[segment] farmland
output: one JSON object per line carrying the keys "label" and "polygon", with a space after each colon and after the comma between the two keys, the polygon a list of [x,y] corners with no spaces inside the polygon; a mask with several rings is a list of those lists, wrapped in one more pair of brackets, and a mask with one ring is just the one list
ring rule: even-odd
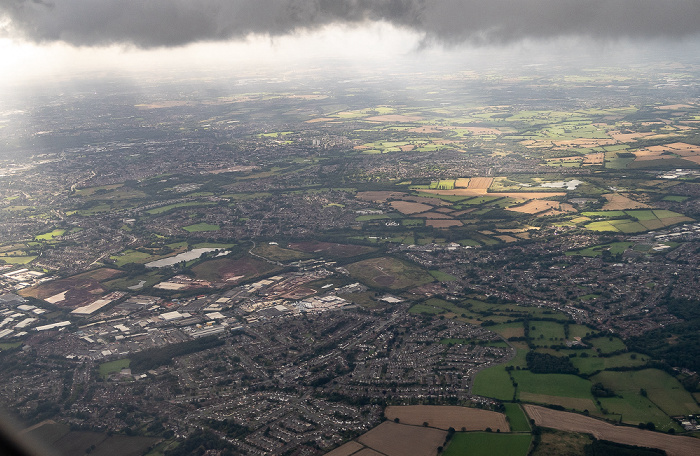
{"label": "farmland", "polygon": [[510,428],[503,414],[495,412],[473,408],[441,406],[418,405],[420,406],[391,406],[386,408],[385,415],[389,420],[399,419],[398,423],[420,426],[427,422],[430,427],[447,430],[451,427],[455,429],[463,429],[471,431],[489,428],[503,432],[509,432]]}
{"label": "farmland", "polygon": [[558,411],[531,405],[524,405],[525,411],[534,420],[536,425],[565,431],[592,434],[595,438],[608,440],[631,445],[636,445],[664,449],[669,455],[680,456],[695,454],[700,450],[700,440],[689,437],[666,435],[638,429],[632,427],[616,426],[602,421],[576,414]]}
{"label": "farmland", "polygon": [[443,454],[447,456],[457,456],[466,454],[478,456],[523,456],[527,454],[531,443],[532,437],[528,434],[524,435],[520,434],[503,435],[491,433],[456,433],[452,440],[445,450]]}
{"label": "farmland", "polygon": [[[677,380],[668,374],[658,369],[645,369],[645,370],[625,372],[602,372],[593,377],[593,381],[597,381],[627,397],[639,395],[649,400],[669,416],[684,415],[700,413],[700,408],[691,396],[680,384]],[[642,389],[646,393],[641,393]]]}
{"label": "farmland", "polygon": [[388,456],[433,456],[437,455],[437,447],[442,445],[447,432],[427,427],[422,427],[403,425],[387,421],[376,427],[368,432],[357,438],[358,442],[369,448],[377,451]]}

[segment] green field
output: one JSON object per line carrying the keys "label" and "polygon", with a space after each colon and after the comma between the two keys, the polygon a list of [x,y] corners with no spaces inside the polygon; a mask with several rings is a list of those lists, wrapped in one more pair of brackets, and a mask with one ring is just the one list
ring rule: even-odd
{"label": "green field", "polygon": [[180,203],[172,204],[151,209],[146,211],[149,214],[154,215],[158,215],[175,209],[184,207],[203,206],[213,205],[216,203],[210,202],[184,202]]}
{"label": "green field", "polygon": [[642,397],[641,390],[645,390],[649,401],[670,416],[700,413],[700,408],[692,396],[674,377],[663,371],[656,369],[645,369],[640,371],[618,372],[608,371],[602,372],[592,377],[592,381],[601,383],[626,398],[637,396]]}
{"label": "green field", "polygon": [[586,357],[577,356],[571,359],[573,365],[586,375],[594,372],[617,367],[634,367],[643,365],[650,359],[646,355],[627,353],[623,353],[615,356],[607,357],[590,356]]}
{"label": "green field", "polygon": [[5,263],[12,264],[25,264],[29,263],[34,260],[38,256],[0,256],[0,261],[4,261]]}
{"label": "green field", "polygon": [[686,196],[674,195],[667,195],[661,200],[665,201],[678,202],[683,202],[689,199],[691,197]]}
{"label": "green field", "polygon": [[519,404],[513,403],[504,403],[505,411],[512,432],[529,432],[531,429],[528,418],[527,417],[522,409]]}
{"label": "green field", "polygon": [[437,280],[443,282],[449,282],[457,280],[457,278],[449,274],[442,272],[438,270],[431,270],[427,272],[429,272],[431,276],[432,276]]}
{"label": "green field", "polygon": [[189,232],[196,232],[215,231],[219,231],[220,229],[219,225],[203,223],[193,224],[195,225],[184,226],[183,229]]}
{"label": "green field", "polygon": [[486,368],[478,373],[475,378],[472,393],[481,396],[493,398],[504,401],[509,401],[513,400],[515,389],[509,376],[503,365]]}
{"label": "green field", "polygon": [[534,374],[526,370],[515,371],[511,372],[518,385],[519,393],[526,392],[534,394],[576,398],[592,399],[591,392],[591,382],[575,375],[563,374]]}
{"label": "green field", "polygon": [[117,266],[121,267],[129,263],[146,263],[150,261],[153,257],[153,255],[143,252],[132,250],[127,250],[119,254],[110,257],[117,265]]}
{"label": "green field", "polygon": [[623,211],[610,211],[584,212],[580,214],[585,217],[608,218],[615,218],[626,217],[622,219],[596,221],[586,224],[586,228],[593,231],[613,231],[625,233],[634,233],[658,229],[677,224],[677,223],[694,221],[692,218],[686,217],[682,214],[667,210],[627,210]]}
{"label": "green field", "polygon": [[604,354],[612,353],[617,351],[626,350],[626,346],[620,338],[616,337],[608,336],[599,337],[588,340],[589,344],[593,346],[594,349],[599,350]]}
{"label": "green field", "polygon": [[0,343],[0,351],[18,347],[22,345],[22,343],[20,342],[9,343],[5,342],[6,343]]}
{"label": "green field", "polygon": [[488,329],[495,332],[507,339],[511,337],[524,337],[524,328],[522,322],[516,322],[512,323],[506,323],[493,326]]}
{"label": "green field", "polygon": [[594,257],[602,255],[604,251],[609,251],[611,255],[616,255],[624,253],[628,249],[632,247],[635,243],[627,242],[616,242],[614,243],[606,244],[588,247],[588,248],[566,252],[567,255],[577,255],[589,257]]}
{"label": "green field", "polygon": [[121,370],[129,367],[130,363],[130,358],[118,359],[120,360],[111,361],[100,364],[99,369],[98,367],[99,374],[104,380],[112,373],[120,372]]}
{"label": "green field", "polygon": [[35,236],[36,241],[37,240],[45,240],[49,241],[55,238],[56,237],[61,236],[67,231],[63,229],[54,229],[53,231],[39,235]]}
{"label": "green field", "polygon": [[523,456],[527,455],[533,437],[529,434],[506,434],[483,432],[471,432],[467,433],[457,432],[454,436],[442,455],[447,456]]}
{"label": "green field", "polygon": [[565,332],[562,324],[556,322],[544,321],[531,321],[529,334],[530,338],[535,345],[541,346],[560,345],[564,343]]}

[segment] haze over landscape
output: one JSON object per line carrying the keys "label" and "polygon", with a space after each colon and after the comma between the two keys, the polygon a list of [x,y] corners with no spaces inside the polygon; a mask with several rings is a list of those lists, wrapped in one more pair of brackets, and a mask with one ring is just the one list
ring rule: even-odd
{"label": "haze over landscape", "polygon": [[239,0],[50,0],[0,0],[0,406],[21,423],[14,437],[39,455],[296,455],[369,456],[641,454],[700,454],[700,289],[700,3],[689,0]]}

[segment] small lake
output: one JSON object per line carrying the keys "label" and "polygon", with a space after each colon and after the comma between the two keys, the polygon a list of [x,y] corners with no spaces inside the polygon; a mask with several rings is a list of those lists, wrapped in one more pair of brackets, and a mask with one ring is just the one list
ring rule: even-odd
{"label": "small lake", "polygon": [[183,261],[187,262],[196,259],[200,257],[205,253],[216,251],[222,249],[208,248],[197,248],[177,255],[173,257],[165,258],[148,263],[145,264],[146,267],[153,268],[160,268],[165,267],[172,266]]}

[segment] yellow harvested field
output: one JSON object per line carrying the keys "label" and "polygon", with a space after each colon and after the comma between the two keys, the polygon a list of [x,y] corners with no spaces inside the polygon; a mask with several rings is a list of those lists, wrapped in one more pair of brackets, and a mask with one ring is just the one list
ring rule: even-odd
{"label": "yellow harvested field", "polygon": [[418,127],[407,130],[408,132],[417,133],[440,133],[441,131],[442,130],[434,126],[424,126],[422,127]]}
{"label": "yellow harvested field", "polygon": [[518,239],[514,237],[507,235],[497,235],[495,237],[506,243],[509,243],[516,242]]}
{"label": "yellow harvested field", "polygon": [[432,210],[433,206],[421,203],[404,201],[393,201],[389,204],[396,210],[404,214],[411,214],[424,212]]}
{"label": "yellow harvested field", "polygon": [[635,161],[641,161],[665,159],[671,159],[679,156],[684,159],[698,163],[700,163],[700,146],[679,142],[662,145],[652,146],[635,151],[636,158]]}
{"label": "yellow harvested field", "polygon": [[619,131],[609,131],[607,134],[617,141],[622,143],[629,142],[642,137],[653,135],[654,133],[650,132],[646,132],[642,133],[638,132],[627,133],[623,133]]}
{"label": "yellow harvested field", "polygon": [[425,222],[426,226],[431,226],[435,228],[448,228],[452,226],[459,226],[463,224],[457,220],[442,220],[430,219]]}
{"label": "yellow harvested field", "polygon": [[493,182],[493,178],[483,177],[475,177],[470,179],[467,189],[487,189],[491,186]]}
{"label": "yellow harvested field", "polygon": [[326,454],[326,456],[349,456],[363,449],[365,447],[359,443],[354,441],[350,441],[345,444]]}
{"label": "yellow harvested field", "polygon": [[656,107],[656,109],[663,110],[670,110],[687,109],[691,109],[696,108],[696,106],[685,104],[675,104],[671,105],[667,105],[661,106]]}
{"label": "yellow harvested field", "polygon": [[458,188],[467,188],[469,184],[470,180],[469,178],[459,178],[455,180],[455,187]]}
{"label": "yellow harvested field", "polygon": [[524,405],[523,407],[528,415],[539,426],[551,428],[565,431],[592,434],[595,438],[607,440],[625,444],[663,449],[670,456],[684,456],[700,454],[700,439],[682,436],[676,436],[624,426],[617,426],[592,418],[568,412],[559,411],[532,405]]}
{"label": "yellow harvested field", "polygon": [[385,122],[416,122],[422,120],[422,117],[418,116],[402,115],[392,114],[384,115],[368,117],[366,120],[372,121]]}
{"label": "yellow harvested field", "polygon": [[398,198],[402,197],[406,195],[405,193],[388,191],[368,191],[366,192],[359,192],[356,194],[356,198],[368,201],[380,202],[384,202],[391,198]]}
{"label": "yellow harvested field", "polygon": [[700,146],[679,142],[675,142],[677,143],[672,143],[665,145],[669,148],[675,151],[693,151],[699,153],[700,153]]}
{"label": "yellow harvested field", "polygon": [[399,149],[402,151],[410,151],[414,149],[416,145],[410,144],[408,145],[399,146]]}
{"label": "yellow harvested field", "polygon": [[568,212],[573,212],[577,211],[571,205],[554,201],[535,199],[520,206],[507,208],[506,210],[529,214],[536,214],[547,211],[556,211],[561,213]]}
{"label": "yellow harvested field", "polygon": [[428,427],[398,424],[391,421],[386,421],[361,436],[357,440],[364,445],[388,456],[437,456],[437,447],[443,444],[447,433],[441,430]]}
{"label": "yellow harvested field", "polygon": [[494,431],[500,429],[502,433],[511,431],[504,414],[486,410],[465,407],[453,406],[413,405],[411,406],[390,406],[385,409],[385,415],[390,421],[399,418],[400,423],[421,426],[424,422],[428,422],[429,426],[446,430],[452,427],[457,430],[464,428],[469,431],[475,431],[484,430],[489,427]]}
{"label": "yellow harvested field", "polygon": [[336,118],[325,117],[321,117],[319,118],[311,119],[304,122],[309,123],[314,123],[330,121],[337,120]]}
{"label": "yellow harvested field", "polygon": [[649,208],[650,206],[646,204],[636,201],[630,198],[624,194],[617,193],[607,194],[601,195],[609,201],[602,208],[602,210],[621,210],[630,209]]}
{"label": "yellow harvested field", "polygon": [[431,212],[425,212],[418,214],[414,215],[417,217],[423,217],[429,219],[450,219],[454,218],[450,215],[444,213],[433,211],[429,211]]}
{"label": "yellow harvested field", "polygon": [[511,198],[527,200],[534,199],[541,199],[558,196],[564,196],[567,194],[563,192],[508,192],[488,193],[487,189],[458,188],[449,190],[425,189],[421,190],[422,193],[427,193],[440,195],[463,196],[467,197],[470,196],[474,197],[479,196],[509,197]]}
{"label": "yellow harvested field", "polygon": [[421,192],[442,195],[465,196],[482,196],[487,194],[487,189],[456,188],[456,189],[447,190],[427,189],[422,189]]}
{"label": "yellow harvested field", "polygon": [[588,410],[595,410],[596,406],[591,399],[583,398],[576,398],[555,396],[525,392],[520,392],[520,399],[526,401],[558,405],[570,409],[581,410],[579,411]]}

